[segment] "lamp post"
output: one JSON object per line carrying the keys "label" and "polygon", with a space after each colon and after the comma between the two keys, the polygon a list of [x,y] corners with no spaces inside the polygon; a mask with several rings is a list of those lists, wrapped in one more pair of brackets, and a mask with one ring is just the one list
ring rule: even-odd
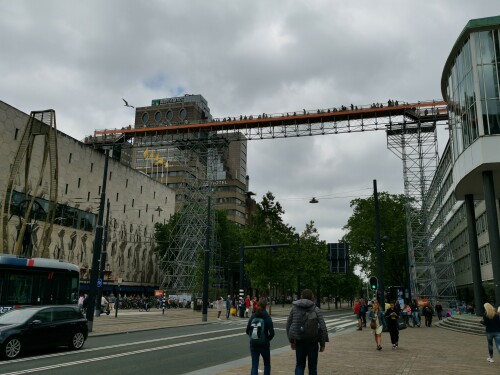
{"label": "lamp post", "polygon": [[102,185],[98,217],[93,248],[93,255],[91,275],[89,287],[88,305],[86,315],[88,323],[89,332],[92,332],[96,300],[99,271],[99,262],[101,253],[103,232],[103,219],[106,191],[107,173],[108,169],[109,149],[105,149],[105,160]]}
{"label": "lamp post", "polygon": [[212,197],[208,196],[207,210],[208,220],[206,238],[206,244],[204,254],[204,271],[203,288],[203,292],[202,321],[205,322],[207,321],[208,309],[208,294],[209,272],[210,253],[211,241],[211,198]]}
{"label": "lamp post", "polygon": [[383,264],[381,243],[380,232],[380,221],[378,201],[377,182],[376,180],[373,180],[374,198],[375,222],[376,239],[377,257],[377,262],[378,284],[378,289],[380,293],[379,301],[379,305],[382,311],[385,311],[385,297],[383,279]]}

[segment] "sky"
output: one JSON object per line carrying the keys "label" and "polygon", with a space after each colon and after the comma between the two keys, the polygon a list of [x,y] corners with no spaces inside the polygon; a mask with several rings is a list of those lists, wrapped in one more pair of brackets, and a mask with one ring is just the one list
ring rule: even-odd
{"label": "sky", "polygon": [[[96,129],[119,128],[133,123],[135,110],[123,106],[122,98],[137,107],[150,105],[152,99],[202,93],[215,118],[245,114],[289,112],[354,104],[365,105],[390,99],[408,102],[442,99],[440,84],[444,64],[456,39],[470,19],[500,15],[499,0],[344,1],[334,0],[196,0],[174,1],[90,0],[82,1],[52,0],[0,0],[0,100],[26,113],[52,108],[56,111],[57,129],[80,141]],[[343,228],[352,214],[351,200],[358,197],[365,198],[373,194],[373,180],[377,180],[378,191],[403,194],[403,162],[388,149],[383,131],[286,139],[248,141],[248,172],[251,190],[259,202],[267,191],[272,192],[285,211],[283,219],[300,233],[312,219],[323,241],[338,242],[344,234]],[[439,148],[444,149],[447,139],[447,129],[439,128]],[[315,196],[319,204],[308,203]]]}

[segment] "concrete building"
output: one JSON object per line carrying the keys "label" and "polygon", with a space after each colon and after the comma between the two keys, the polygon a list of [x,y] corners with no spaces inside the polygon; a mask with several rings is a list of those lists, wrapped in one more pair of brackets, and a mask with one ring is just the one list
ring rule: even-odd
{"label": "concrete building", "polygon": [[[450,140],[442,157],[429,194],[431,210],[431,231],[435,237],[432,245],[436,252],[447,246],[453,255],[455,278],[459,298],[476,304],[480,309],[486,299],[500,302],[500,247],[498,213],[498,199],[500,195],[500,95],[499,87],[500,61],[500,16],[469,21],[453,46],[444,67],[441,81],[442,95],[448,103]],[[483,297],[483,286],[486,293]]]}
{"label": "concrete building", "polygon": [[[154,252],[154,225],[158,222],[164,223],[174,213],[175,203],[175,192],[165,185],[115,160],[110,158],[107,177],[107,192],[106,196],[110,203],[109,230],[104,282],[106,290],[111,290],[119,278],[123,280],[122,291],[129,293],[150,291],[161,283],[159,260]],[[56,216],[49,248],[49,257],[74,263],[80,266],[83,290],[90,277],[94,237],[102,185],[105,159],[104,154],[61,132],[57,132],[59,180]],[[0,185],[2,189],[2,206],[4,203],[5,185],[23,133],[30,116],[0,101]],[[15,213],[17,205],[24,200],[24,171],[15,179],[14,192],[10,211]],[[41,238],[35,229],[29,241],[29,246],[23,246],[23,256],[40,256],[39,245]],[[3,252],[12,253],[20,217],[14,214],[9,221],[9,244]],[[42,140],[35,138],[31,164],[35,168],[41,168],[41,156],[44,145]],[[37,191],[36,200],[42,209],[47,206],[47,188],[46,183]],[[30,175],[27,192],[36,191],[33,187],[36,183]],[[31,224],[36,229],[38,225],[36,220],[44,220],[34,217]]]}
{"label": "concrete building", "polygon": [[[186,152],[189,147],[196,147],[196,153],[207,161],[197,161],[197,169],[204,168],[202,175],[195,177],[209,179],[214,188],[214,208],[225,210],[230,220],[239,225],[245,225],[248,217],[246,206],[246,201],[248,188],[247,171],[247,142],[241,133],[229,133],[224,138],[228,146],[206,150],[207,155],[203,156],[195,142],[181,146],[178,141],[182,136],[178,139],[174,136],[168,142],[150,138],[135,138],[130,165],[134,168],[165,184],[176,191],[176,210],[180,209],[185,198],[184,188],[193,178],[193,169],[186,160]],[[208,122],[213,121],[207,101],[200,95],[185,95],[180,97],[157,99],[152,100],[151,106],[136,107],[135,121],[134,128],[146,127],[150,128],[192,123]],[[127,159],[124,154],[125,164]]]}

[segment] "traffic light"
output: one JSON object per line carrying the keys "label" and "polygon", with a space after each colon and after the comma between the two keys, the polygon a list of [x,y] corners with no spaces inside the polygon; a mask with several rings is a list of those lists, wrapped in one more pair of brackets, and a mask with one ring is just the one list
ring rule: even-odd
{"label": "traffic light", "polygon": [[370,285],[370,289],[373,291],[377,290],[378,288],[378,282],[377,277],[373,276],[371,276],[369,280]]}

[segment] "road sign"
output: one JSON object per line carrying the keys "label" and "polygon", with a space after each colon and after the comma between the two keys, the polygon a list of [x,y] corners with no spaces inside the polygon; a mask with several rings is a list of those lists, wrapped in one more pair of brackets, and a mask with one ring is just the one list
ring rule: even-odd
{"label": "road sign", "polygon": [[102,287],[103,281],[102,279],[98,279],[97,282],[97,287]]}

